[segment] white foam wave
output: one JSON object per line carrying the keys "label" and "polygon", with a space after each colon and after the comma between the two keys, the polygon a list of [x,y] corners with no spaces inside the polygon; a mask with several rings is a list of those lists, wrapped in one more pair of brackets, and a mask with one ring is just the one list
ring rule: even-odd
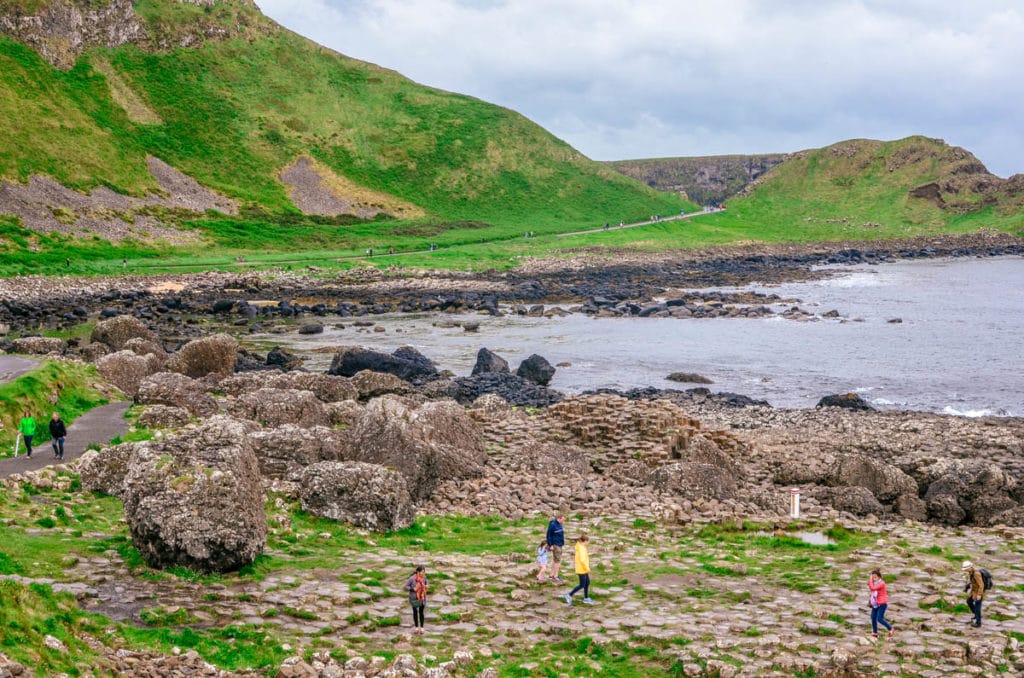
{"label": "white foam wave", "polygon": [[995,411],[988,409],[964,410],[959,410],[951,406],[946,406],[942,411],[944,414],[974,418],[989,416],[1006,416],[1004,411]]}

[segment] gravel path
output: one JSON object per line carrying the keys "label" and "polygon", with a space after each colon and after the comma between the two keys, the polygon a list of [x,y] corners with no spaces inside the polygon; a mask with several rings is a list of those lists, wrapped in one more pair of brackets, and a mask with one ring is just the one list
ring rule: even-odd
{"label": "gravel path", "polygon": [[27,358],[7,355],[0,355],[0,385],[4,384],[15,379],[37,367],[39,362],[35,360]]}
{"label": "gravel path", "polygon": [[[77,419],[69,426],[65,446],[64,463],[69,463],[79,456],[93,443],[105,445],[114,437],[126,433],[129,424],[123,417],[131,403],[124,401],[118,401],[93,409]],[[19,455],[14,458],[0,460],[0,478],[4,478],[16,473],[41,469],[56,462],[48,439],[34,446],[34,452],[31,459],[26,458],[24,444],[20,446]],[[40,426],[45,426],[47,421],[42,421]]]}

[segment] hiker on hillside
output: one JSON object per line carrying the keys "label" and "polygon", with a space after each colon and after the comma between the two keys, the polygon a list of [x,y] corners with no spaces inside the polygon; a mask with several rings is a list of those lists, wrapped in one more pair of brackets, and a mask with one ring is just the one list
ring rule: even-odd
{"label": "hiker on hillside", "polygon": [[596,603],[589,597],[590,576],[589,555],[588,550],[589,536],[584,533],[577,539],[575,547],[575,571],[579,580],[579,584],[568,593],[563,596],[570,607],[573,603],[573,595],[578,591],[582,590],[584,594],[583,603],[591,606]]}
{"label": "hiker on hillside", "polygon": [[888,597],[885,583],[879,569],[874,569],[869,576],[868,587],[870,592],[869,603],[871,610],[872,637],[878,639],[878,625],[880,624],[888,630],[888,637],[892,639],[893,633],[893,627],[884,617],[887,607]]}
{"label": "hiker on hillside", "polygon": [[974,627],[981,627],[982,602],[985,594],[985,585],[984,580],[979,568],[975,568],[974,564],[970,560],[962,562],[962,570],[967,574],[967,582],[964,590],[970,592],[966,602],[974,616],[970,624]]}
{"label": "hiker on hillside", "polygon": [[425,574],[425,566],[419,565],[403,587],[408,592],[410,604],[412,608],[414,625],[414,634],[421,635],[425,632],[423,628],[425,617],[426,596],[428,584]]}
{"label": "hiker on hillside", "polygon": [[51,437],[51,443],[54,453],[55,460],[63,460],[64,454],[64,445],[67,432],[65,424],[62,420],[57,412],[54,412],[49,423],[49,429]]}
{"label": "hiker on hillside", "polygon": [[26,448],[26,458],[32,458],[32,441],[37,429],[37,425],[35,419],[26,410],[19,424],[19,430],[25,442]]}
{"label": "hiker on hillside", "polygon": [[564,546],[564,530],[563,526],[565,519],[564,513],[561,513],[549,522],[546,535],[546,541],[550,551],[551,559],[551,574],[550,579],[558,583],[564,583],[564,581],[559,575],[562,554],[562,550]]}

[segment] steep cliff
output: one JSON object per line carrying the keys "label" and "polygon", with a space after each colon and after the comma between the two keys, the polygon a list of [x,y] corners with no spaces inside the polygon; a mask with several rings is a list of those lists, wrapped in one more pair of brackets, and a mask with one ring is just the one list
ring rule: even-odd
{"label": "steep cliff", "polygon": [[606,163],[617,171],[645,183],[658,190],[682,193],[691,200],[700,204],[719,204],[742,190],[789,157],[784,154],[764,154],[648,159],[615,161]]}

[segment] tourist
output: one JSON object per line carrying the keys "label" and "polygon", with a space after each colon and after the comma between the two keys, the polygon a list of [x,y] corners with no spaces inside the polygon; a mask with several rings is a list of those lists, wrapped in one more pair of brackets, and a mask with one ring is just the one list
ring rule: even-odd
{"label": "tourist", "polygon": [[37,425],[35,420],[28,411],[25,411],[19,425],[19,431],[25,441],[26,451],[26,458],[32,458],[32,441],[37,429]]}
{"label": "tourist", "polygon": [[403,588],[408,592],[410,604],[412,608],[413,615],[414,629],[413,633],[417,635],[422,635],[425,617],[426,596],[428,584],[425,574],[425,566],[419,564],[416,568],[412,576],[408,579]]}
{"label": "tourist", "polygon": [[549,548],[551,557],[551,579],[558,583],[564,583],[564,581],[559,575],[563,547],[564,547],[564,526],[565,516],[563,512],[549,522],[546,535],[546,542]]}
{"label": "tourist", "polygon": [[578,577],[579,581],[578,585],[568,593],[564,595],[565,600],[570,606],[573,604],[572,599],[573,595],[578,591],[582,590],[584,594],[583,603],[590,605],[596,604],[589,596],[590,574],[588,547],[589,537],[584,533],[577,539],[575,547],[575,571]]}
{"label": "tourist", "polygon": [[65,439],[67,432],[65,424],[62,420],[57,412],[54,412],[49,423],[49,429],[51,437],[51,443],[54,453],[55,459],[62,460],[64,456],[64,449]]}
{"label": "tourist", "polygon": [[878,635],[878,625],[880,624],[887,629],[889,638],[893,637],[893,630],[892,626],[884,617],[887,607],[888,599],[886,585],[881,575],[880,570],[876,569],[869,574],[868,586],[870,593],[869,601],[871,609],[872,637],[877,639]]}
{"label": "tourist", "polygon": [[537,554],[536,561],[539,566],[539,571],[537,575],[537,579],[542,582],[547,580],[548,576],[549,552],[548,544],[546,540],[542,540],[537,550]]}
{"label": "tourist", "polygon": [[976,568],[972,562],[968,560],[963,562],[962,569],[967,575],[967,582],[964,590],[970,592],[966,602],[973,615],[973,619],[969,622],[973,627],[981,627],[982,604],[985,593],[985,584],[980,569]]}

